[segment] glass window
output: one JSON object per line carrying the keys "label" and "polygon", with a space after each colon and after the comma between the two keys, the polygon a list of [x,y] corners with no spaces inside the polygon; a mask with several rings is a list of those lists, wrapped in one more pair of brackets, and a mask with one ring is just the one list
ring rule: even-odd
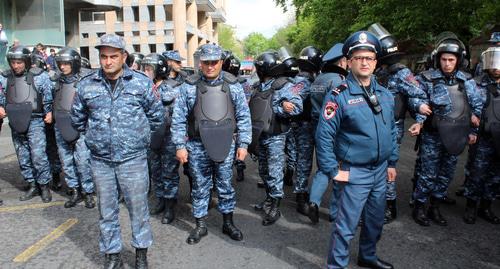
{"label": "glass window", "polygon": [[133,36],[140,36],[140,31],[132,31]]}
{"label": "glass window", "polygon": [[123,22],[123,8],[121,8],[117,10],[116,13],[117,22]]}
{"label": "glass window", "polygon": [[82,37],[84,38],[88,38],[89,36],[89,34],[87,33],[82,33]]}
{"label": "glass window", "polygon": [[155,6],[147,6],[148,8],[149,17],[149,21],[153,22],[154,20],[155,22]]}
{"label": "glass window", "polygon": [[156,53],[156,44],[149,44],[150,53]]}
{"label": "glass window", "polygon": [[92,16],[92,12],[88,11],[81,11],[80,14],[80,21],[83,22],[89,22],[93,20]]}
{"label": "glass window", "polygon": [[132,7],[134,17],[134,21],[137,22],[139,21],[139,7],[135,6]]}
{"label": "glass window", "polygon": [[104,33],[106,32],[99,32],[97,33],[96,33],[98,37],[100,37],[106,34]]}
{"label": "glass window", "polygon": [[133,45],[134,52],[139,52],[140,50],[140,45],[136,44]]}

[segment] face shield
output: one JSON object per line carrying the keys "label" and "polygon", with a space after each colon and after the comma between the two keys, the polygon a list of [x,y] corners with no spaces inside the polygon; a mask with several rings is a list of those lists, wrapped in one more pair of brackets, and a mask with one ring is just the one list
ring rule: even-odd
{"label": "face shield", "polygon": [[293,57],[289,51],[286,47],[281,47],[278,51],[279,59],[282,61],[280,62],[284,62],[284,61]]}
{"label": "face shield", "polygon": [[485,51],[481,54],[483,65],[483,69],[500,69],[500,47],[490,47]]}
{"label": "face shield", "polygon": [[369,25],[368,31],[372,33],[376,36],[378,40],[381,40],[386,37],[392,35],[379,23],[375,23],[370,26]]}

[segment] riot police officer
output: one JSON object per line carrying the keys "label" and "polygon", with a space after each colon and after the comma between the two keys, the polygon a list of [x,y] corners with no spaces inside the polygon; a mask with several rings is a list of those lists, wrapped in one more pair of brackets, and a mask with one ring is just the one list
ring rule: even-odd
{"label": "riot police officer", "polygon": [[373,74],[377,61],[377,55],[381,50],[379,40],[370,32],[361,31],[353,34],[344,42],[343,53],[348,59],[350,70],[345,82],[329,93],[326,98],[316,132],[316,148],[319,166],[323,173],[343,185],[339,191],[342,198],[337,200],[338,213],[334,221],[330,249],[328,257],[328,268],[346,268],[349,261],[349,245],[363,212],[364,225],[362,225],[359,244],[358,265],[362,267],[377,268],[393,268],[392,265],[379,259],[376,254],[376,245],[381,235],[384,219],[386,180],[395,180],[396,174],[395,165],[397,161],[396,132],[393,109],[394,103],[392,94],[385,88],[378,84]]}
{"label": "riot police officer", "polygon": [[171,50],[173,51],[167,51],[163,53],[163,56],[166,57],[168,65],[170,69],[170,71],[168,75],[168,83],[172,86],[173,81],[176,81],[178,83],[182,84],[188,75],[183,71],[182,70],[182,61],[186,59],[181,57],[179,51],[175,50]]}
{"label": "riot police officer", "polygon": [[52,198],[48,185],[51,180],[51,173],[46,150],[46,144],[45,125],[52,123],[52,84],[47,73],[37,67],[31,67],[30,51],[22,45],[10,49],[6,55],[11,69],[3,72],[0,78],[0,83],[5,90],[0,95],[0,113],[9,116],[9,123],[12,129],[12,136],[22,175],[30,185],[28,191],[20,197],[21,201],[29,200],[38,194],[40,189],[43,202],[50,202]]}
{"label": "riot police officer", "polygon": [[[321,116],[323,102],[327,91],[333,90],[341,84],[347,74],[347,60],[342,51],[343,43],[337,43],[323,56],[322,61],[321,73],[317,77],[311,86],[310,96],[311,104],[311,121],[313,134],[316,134],[316,129],[319,119]],[[323,174],[321,170],[317,169],[311,183],[309,201],[308,216],[313,223],[317,223],[319,220],[319,208],[322,198],[328,186],[329,179],[327,175]],[[333,180],[334,191],[331,198],[330,207],[330,221],[334,220],[336,212],[335,206],[337,193],[336,190],[338,184]]]}
{"label": "riot police officer", "polygon": [[70,114],[71,108],[76,91],[76,85],[81,77],[80,71],[81,67],[81,58],[79,53],[73,48],[63,48],[56,54],[55,59],[57,66],[61,73],[57,73],[51,78],[54,83],[54,103],[55,137],[60,161],[61,160],[64,173],[64,178],[71,191],[71,198],[63,205],[67,208],[73,207],[84,199],[86,208],[95,208],[95,203],[93,198],[94,188],[90,168],[90,153],[85,143],[85,136],[83,132],[81,134],[72,127]]}
{"label": "riot police officer", "polygon": [[141,64],[144,57],[144,54],[143,54],[139,52],[133,52],[135,53],[128,54],[126,59],[126,63],[130,69],[135,70],[141,70]]}
{"label": "riot police officer", "polygon": [[302,111],[302,100],[298,94],[298,91],[293,92],[294,82],[291,78],[283,77],[284,69],[279,60],[278,52],[268,51],[260,55],[255,59],[254,63],[260,82],[255,84],[249,105],[252,116],[252,144],[250,148],[252,153],[258,155],[259,167],[259,175],[264,180],[266,189],[266,199],[260,204],[256,206],[256,210],[263,210],[265,214],[262,224],[266,226],[273,224],[280,218],[281,214],[279,208],[281,200],[283,196],[283,171],[285,163],[284,155],[286,134],[289,128],[289,120],[290,116],[299,115]]}
{"label": "riot police officer", "polygon": [[196,220],[196,226],[190,233],[187,239],[187,244],[196,244],[207,234],[206,217],[208,213],[208,207],[213,175],[218,194],[218,209],[223,215],[223,223],[222,232],[234,240],[239,241],[243,239],[243,233],[233,224],[233,213],[235,205],[235,192],[232,186],[232,167],[235,155],[238,160],[244,160],[247,153],[247,148],[251,141],[251,133],[250,114],[243,90],[233,75],[222,71],[223,51],[219,46],[212,44],[206,44],[199,47],[201,74],[195,74],[187,78],[185,83],[179,89],[180,94],[175,103],[172,119],[171,129],[173,142],[176,146],[176,157],[182,163],[189,162],[190,173],[193,178],[192,198],[193,214]]}
{"label": "riot police officer", "polygon": [[495,197],[495,188],[500,182],[500,73],[500,47],[491,47],[482,53],[483,74],[478,77],[474,78],[481,94],[484,105],[482,112],[481,124],[478,135],[477,143],[473,145],[474,149],[469,151],[470,156],[469,175],[466,179],[464,195],[467,199],[466,207],[464,217],[464,221],[469,224],[474,224],[477,216],[493,224],[500,224],[500,219],[494,213],[491,208],[491,204]]}
{"label": "riot police officer", "polygon": [[71,113],[73,126],[80,132],[85,132],[85,141],[91,152],[91,169],[99,200],[99,208],[100,218],[99,222],[100,234],[99,243],[100,251],[105,254],[105,268],[122,268],[121,254],[122,246],[119,216],[118,191],[119,184],[129,214],[132,228],[132,245],[136,250],[135,268],[147,268],[147,250],[152,244],[153,240],[149,221],[148,198],[149,181],[147,161],[147,152],[150,145],[150,130],[154,132],[161,126],[164,119],[164,110],[158,97],[154,94],[152,81],[141,72],[129,69],[125,62],[127,56],[124,39],[111,33],[101,36],[98,46],[101,68],[81,79],[78,85]]}
{"label": "riot police officer", "polygon": [[[447,34],[440,38],[433,53],[434,69],[423,72],[417,76],[421,89],[425,95],[425,99],[416,98],[412,99],[411,104],[419,114],[417,114],[417,123],[411,131],[413,135],[420,133],[421,128],[423,128],[419,152],[420,165],[418,167],[416,187],[413,193],[415,204],[412,215],[416,223],[423,226],[430,226],[429,219],[442,226],[446,226],[447,222],[440,212],[440,204],[446,195],[449,184],[454,174],[458,155],[464,151],[466,145],[475,143],[477,138],[477,129],[472,129],[471,125],[477,128],[479,125],[482,107],[481,99],[475,85],[474,80],[470,79],[470,75],[459,70],[465,55],[465,48],[462,42],[453,34]],[[430,200],[429,210],[425,211],[425,204]]]}

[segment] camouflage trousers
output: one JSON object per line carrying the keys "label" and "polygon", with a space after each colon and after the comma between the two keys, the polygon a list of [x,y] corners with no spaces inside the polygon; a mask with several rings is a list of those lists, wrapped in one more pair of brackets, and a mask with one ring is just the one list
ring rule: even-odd
{"label": "camouflage trousers", "polygon": [[131,245],[135,248],[149,248],[152,244],[153,240],[149,218],[148,199],[149,179],[146,154],[121,162],[110,162],[96,158],[92,156],[91,161],[92,172],[96,187],[99,203],[99,209],[100,217],[99,224],[100,232],[99,243],[100,251],[107,254],[120,252],[122,250],[121,227],[120,229],[119,215],[118,188],[120,188],[122,194],[130,217],[132,234]]}
{"label": "camouflage trousers", "polygon": [[283,198],[283,170],[285,163],[285,155],[284,157],[286,135],[284,134],[274,135],[262,134],[259,139],[258,166],[260,176],[264,181],[268,188],[270,196],[274,198]]}
{"label": "camouflage trousers", "polygon": [[170,135],[166,135],[165,138],[162,149],[157,152],[151,150],[149,154],[149,160],[152,180],[154,184],[154,191],[157,198],[177,199],[180,178],[179,173],[179,163],[176,157],[176,149],[175,144],[172,143]]}
{"label": "camouflage trousers", "polygon": [[419,169],[416,187],[412,197],[420,202],[425,203],[430,196],[441,199],[447,195],[447,190],[450,183],[453,178],[457,162],[457,156],[448,153],[444,146],[438,133],[436,132],[429,132],[424,130],[422,137],[422,141],[420,145],[419,155],[420,161]]}
{"label": "camouflage trousers", "polygon": [[490,200],[494,200],[496,193],[496,187],[500,182],[500,159],[497,154],[491,137],[480,136],[476,144],[472,146],[468,153],[472,155],[470,158],[469,169],[470,174],[465,183],[465,188],[464,197],[477,201],[481,199]]}
{"label": "camouflage trousers", "polygon": [[[404,119],[399,119],[401,120],[396,121],[397,139],[397,146],[398,156],[399,154],[400,148],[404,134]],[[386,200],[393,200],[397,199],[396,185],[396,181],[387,181]]]}
{"label": "camouflage trousers", "polygon": [[64,140],[61,133],[56,128],[55,132],[55,136],[57,144],[57,148],[62,165],[62,170],[63,168],[65,182],[69,188],[81,188],[82,192],[89,193],[94,193],[94,184],[92,178],[90,166],[90,152],[85,143],[85,138],[82,134],[74,144],[69,143]]}
{"label": "camouflage trousers", "polygon": [[297,151],[296,130],[298,127],[298,123],[294,122],[292,122],[289,130],[286,134],[285,143],[286,166],[287,170],[290,170],[295,171],[297,163]]}
{"label": "camouflage trousers", "polygon": [[234,161],[235,151],[235,143],[233,142],[229,153],[225,160],[219,163],[211,160],[202,143],[199,139],[189,140],[186,146],[189,154],[188,158],[190,173],[193,178],[192,194],[193,216],[197,218],[205,217],[208,213],[208,207],[210,200],[210,195],[214,182],[218,195],[218,209],[220,213],[225,214],[233,212],[236,202],[235,195],[235,191],[232,185],[232,166]]}
{"label": "camouflage trousers", "polygon": [[312,170],[312,166],[314,150],[314,138],[313,131],[311,123],[305,122],[300,122],[296,128],[292,128],[290,131],[294,137],[296,153],[296,159],[297,161],[295,166],[296,170],[296,179],[293,190],[293,193],[308,193],[308,180],[311,174]]}
{"label": "camouflage trousers", "polygon": [[46,150],[46,143],[45,124],[42,118],[31,118],[28,131],[24,134],[17,133],[16,131],[12,130],[12,138],[23,178],[30,183],[35,182],[42,185],[47,184],[52,180],[51,171]]}

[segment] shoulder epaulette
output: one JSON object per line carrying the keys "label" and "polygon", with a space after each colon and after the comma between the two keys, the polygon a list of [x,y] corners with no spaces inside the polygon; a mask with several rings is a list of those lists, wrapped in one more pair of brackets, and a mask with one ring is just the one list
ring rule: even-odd
{"label": "shoulder epaulette", "polygon": [[189,84],[194,85],[201,79],[201,76],[198,74],[194,74],[192,75],[187,77],[185,81]]}
{"label": "shoulder epaulette", "polygon": [[7,70],[2,71],[1,75],[5,77],[9,77],[12,73],[11,69],[7,69]]}
{"label": "shoulder epaulette", "polygon": [[235,84],[237,82],[237,78],[233,75],[230,73],[223,71],[224,73],[223,72],[223,77],[224,81],[225,81],[230,84]]}
{"label": "shoulder epaulette", "polygon": [[333,89],[332,90],[332,94],[336,96],[339,95],[339,94],[347,89],[347,84],[340,84],[340,85]]}
{"label": "shoulder epaulette", "polygon": [[132,70],[134,73],[139,74],[147,78],[149,78],[144,72],[137,70]]}
{"label": "shoulder epaulette", "polygon": [[96,70],[91,70],[90,72],[82,74],[81,78],[80,76],[80,81],[84,79],[88,78],[96,74],[96,72],[99,72]]}
{"label": "shoulder epaulette", "polygon": [[31,67],[29,71],[32,75],[37,76],[43,73],[44,71],[43,69],[36,67]]}

